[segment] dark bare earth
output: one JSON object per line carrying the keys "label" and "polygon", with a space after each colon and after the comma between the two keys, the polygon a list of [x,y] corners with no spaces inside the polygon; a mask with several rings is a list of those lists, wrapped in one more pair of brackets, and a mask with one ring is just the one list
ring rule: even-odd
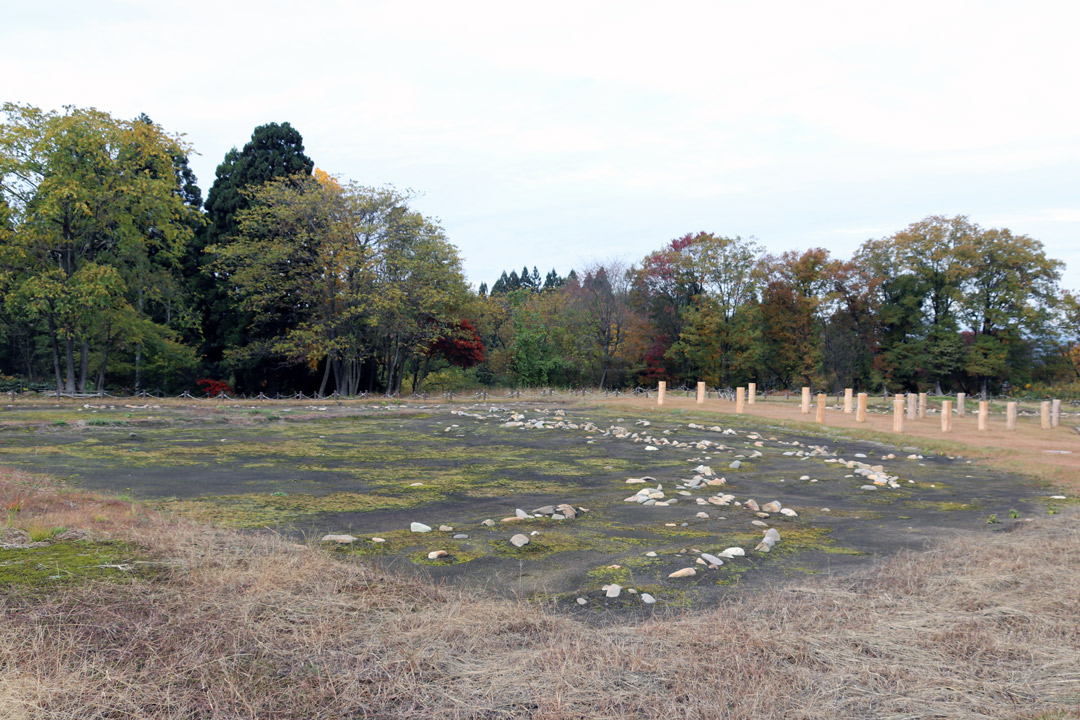
{"label": "dark bare earth", "polygon": [[[57,475],[76,485],[124,495],[199,520],[252,529],[265,528],[317,541],[325,533],[350,533],[359,539],[332,550],[395,569],[428,574],[434,581],[462,582],[545,601],[576,612],[647,609],[639,593],[655,595],[658,607],[689,607],[808,573],[841,573],[903,549],[922,549],[927,542],[957,533],[998,533],[1056,506],[1050,492],[1023,478],[995,472],[970,461],[870,442],[794,433],[761,419],[692,412],[660,415],[639,410],[537,403],[513,405],[274,405],[112,406],[89,402],[84,406],[10,407],[0,413],[0,464]],[[778,501],[799,515],[759,517],[746,507],[698,503],[729,492],[738,503]],[[501,520],[560,502],[588,510],[574,519]],[[848,461],[880,467],[899,487],[860,488],[873,482],[849,468]],[[623,500],[644,488],[660,486],[670,506],[647,506]],[[726,484],[695,489],[685,485],[699,465],[711,467]],[[713,570],[695,562],[701,553],[719,554],[732,546],[746,551]],[[765,531],[755,519],[779,531],[782,540],[768,554],[753,550]],[[694,578],[668,579],[669,573],[689,566],[698,570]],[[618,598],[607,599],[601,588],[612,582],[625,588]],[[531,542],[519,550],[508,541],[516,533],[530,534]],[[409,532],[412,521],[434,527],[431,533]],[[647,484],[626,484],[627,478],[654,477]],[[446,550],[446,558],[428,560],[428,552]]]}

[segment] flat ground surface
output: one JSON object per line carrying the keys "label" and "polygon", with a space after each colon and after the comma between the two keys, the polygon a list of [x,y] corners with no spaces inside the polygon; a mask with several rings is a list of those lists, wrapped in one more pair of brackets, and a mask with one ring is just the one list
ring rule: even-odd
{"label": "flat ground surface", "polygon": [[[687,607],[805,574],[841,573],[903,549],[922,549],[928,541],[959,533],[993,533],[1076,502],[1027,478],[995,471],[969,458],[950,455],[938,438],[941,420],[931,417],[908,425],[910,436],[875,436],[834,410],[823,428],[798,424],[798,407],[777,402],[756,404],[749,416],[720,415],[726,404],[671,400],[662,410],[645,401],[604,404],[542,402],[450,405],[237,403],[148,405],[70,404],[14,405],[0,411],[0,464],[63,477],[75,485],[119,494],[199,520],[245,528],[264,528],[317,540],[325,533],[348,533],[358,540],[333,550],[386,567],[553,602],[576,612],[645,609],[640,594],[653,594],[659,607]],[[999,439],[1003,429],[979,436],[965,426],[958,418],[956,431],[992,449],[1020,438],[1018,459],[1027,451],[1073,474],[1079,437],[1068,426],[1042,432],[1029,427]],[[516,517],[563,502],[580,511],[576,518]],[[793,518],[773,511],[763,518],[744,505],[751,498],[761,505],[775,501],[797,513]],[[746,552],[712,568],[697,561],[702,553],[718,555],[730,547]],[[662,489],[661,506],[626,501],[643,488]],[[768,554],[755,549],[767,527],[776,529],[782,538]],[[697,474],[725,483],[695,487],[689,481]],[[618,598],[606,598],[603,587],[615,582],[624,588]],[[862,468],[892,482],[879,486],[856,470]],[[881,431],[889,420],[882,413],[864,427]],[[530,536],[530,543],[519,549],[509,539],[518,532]],[[670,579],[670,572],[695,567],[694,577]],[[435,528],[430,534],[409,532],[413,521]],[[727,506],[708,501],[726,493],[735,497]],[[429,560],[428,553],[442,550],[447,556]],[[931,454],[915,446],[940,446]]]}

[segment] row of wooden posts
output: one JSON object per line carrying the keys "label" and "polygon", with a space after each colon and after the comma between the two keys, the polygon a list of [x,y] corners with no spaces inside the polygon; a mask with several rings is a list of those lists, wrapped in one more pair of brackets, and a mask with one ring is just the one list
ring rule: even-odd
{"label": "row of wooden posts", "polygon": [[[903,432],[905,418],[911,420],[927,416],[928,393],[895,394],[893,401],[893,432]],[[860,393],[856,396],[850,387],[844,390],[843,414],[856,413],[856,422],[866,422],[868,393]],[[1061,400],[1041,401],[1041,426],[1044,430],[1060,425]],[[756,383],[750,383],[745,387],[736,387],[735,414],[744,414],[746,405],[756,404]],[[941,432],[951,432],[954,401],[946,400],[941,403]],[[989,412],[989,401],[978,401],[978,431],[988,430]],[[1019,404],[1010,401],[1006,405],[1006,430],[1015,430]],[[818,393],[816,407],[816,422],[824,424],[827,401],[827,394]],[[811,407],[811,387],[802,387],[801,414],[809,414]],[[955,405],[956,414],[960,417],[966,417],[966,393],[958,393]],[[706,384],[700,381],[697,385],[696,403],[703,404],[706,396]],[[667,388],[665,382],[660,380],[658,388],[658,405],[664,405]]]}

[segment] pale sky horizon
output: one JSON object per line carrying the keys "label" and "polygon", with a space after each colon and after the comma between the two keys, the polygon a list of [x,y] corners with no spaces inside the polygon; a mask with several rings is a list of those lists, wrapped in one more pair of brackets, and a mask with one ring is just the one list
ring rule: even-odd
{"label": "pale sky horizon", "polygon": [[549,2],[537,7],[500,2],[308,2],[186,2],[182,7],[134,0],[44,2],[5,8],[0,37],[5,100],[58,110],[64,105],[93,106],[128,119],[144,112],[170,132],[183,133],[198,153],[191,162],[205,196],[226,151],[244,144],[258,124],[289,121],[303,136],[308,154],[321,169],[345,179],[418,191],[413,207],[440,219],[474,287],[525,265],[565,273],[592,261],[618,258],[631,264],[688,231],[753,236],[772,253],[822,246],[845,260],[867,239],[887,236],[928,215],[965,215],[983,227],[1004,227],[1042,241],[1048,256],[1065,262],[1061,286],[1080,292],[1080,127],[1075,74],[1080,65],[1080,5],[1064,2],[681,2]]}

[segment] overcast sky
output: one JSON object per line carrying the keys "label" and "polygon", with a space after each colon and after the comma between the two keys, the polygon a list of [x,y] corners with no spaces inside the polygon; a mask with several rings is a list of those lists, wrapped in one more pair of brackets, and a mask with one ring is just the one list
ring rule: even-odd
{"label": "overcast sky", "polygon": [[846,259],[865,239],[883,237],[931,214],[964,215],[984,227],[1006,227],[1042,241],[1049,256],[1067,262],[1062,285],[1080,291],[1080,41],[1080,3],[1058,2],[615,2],[275,2],[106,0],[69,2],[5,3],[0,18],[1,98],[55,110],[66,104],[97,107],[124,118],[144,112],[171,132],[184,133],[199,154],[191,160],[205,194],[227,149],[244,145],[256,125],[287,121],[302,133],[309,156],[326,172],[369,185],[390,184],[422,193],[414,207],[441,219],[473,285],[526,265],[564,273],[591,261],[618,258],[631,263],[688,231],[755,237],[772,252],[821,246]]}

